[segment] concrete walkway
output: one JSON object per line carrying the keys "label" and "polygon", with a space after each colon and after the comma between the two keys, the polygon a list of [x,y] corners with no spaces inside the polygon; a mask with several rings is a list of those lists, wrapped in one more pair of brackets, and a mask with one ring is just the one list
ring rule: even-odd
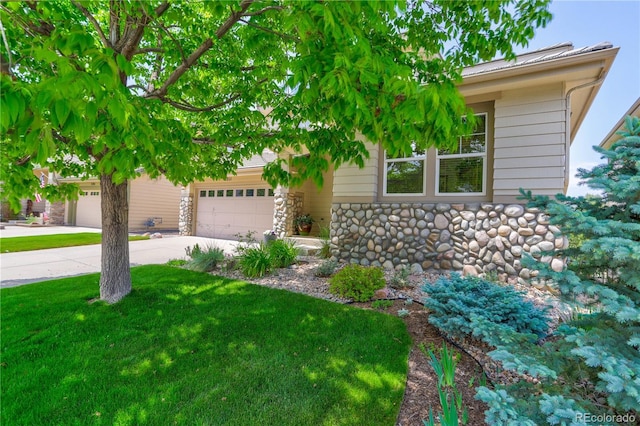
{"label": "concrete walkway", "polygon": [[[101,245],[89,245],[85,246],[58,248],[25,252],[9,253],[0,254],[0,288],[11,287],[51,279],[98,272],[100,271]],[[197,243],[202,247],[212,245],[224,249],[225,253],[232,254],[237,241],[213,239],[198,237],[185,237],[169,235],[163,238],[138,241],[132,241],[129,245],[131,266],[150,264],[162,264],[171,259],[186,258],[185,249],[188,245],[192,247]],[[88,228],[64,227],[46,227],[19,229],[25,227],[7,226],[0,233],[0,237],[86,232],[99,232],[100,230]]]}

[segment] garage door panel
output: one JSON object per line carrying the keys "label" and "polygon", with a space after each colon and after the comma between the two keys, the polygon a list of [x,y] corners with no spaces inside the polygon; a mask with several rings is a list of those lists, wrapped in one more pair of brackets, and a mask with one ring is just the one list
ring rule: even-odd
{"label": "garage door panel", "polygon": [[[236,195],[236,187],[233,191],[233,196],[218,197],[218,188],[208,188],[197,191],[198,199],[196,226],[196,235],[214,238],[234,238],[236,234],[244,235],[250,231],[255,231],[258,237],[264,231],[272,228],[273,220],[273,197],[266,195],[266,189],[264,190],[265,196],[241,197]],[[205,196],[201,195],[201,191],[205,191]],[[229,194],[225,188],[224,195]],[[245,188],[241,194],[245,194]],[[254,194],[258,193],[254,189]],[[214,196],[209,196],[213,192]]]}
{"label": "garage door panel", "polygon": [[101,202],[100,191],[88,189],[90,190],[84,190],[82,195],[79,196],[76,209],[76,226],[92,227],[97,228],[101,228]]}

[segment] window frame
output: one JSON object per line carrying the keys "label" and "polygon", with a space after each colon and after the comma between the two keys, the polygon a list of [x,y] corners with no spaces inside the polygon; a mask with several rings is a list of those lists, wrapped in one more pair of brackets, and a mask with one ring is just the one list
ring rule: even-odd
{"label": "window frame", "polygon": [[[386,150],[383,150],[383,194],[386,196],[401,196],[405,197],[409,196],[411,197],[418,196],[418,197],[426,195],[427,181],[426,174],[428,150],[424,150],[424,154],[417,156],[408,157],[388,158]],[[412,162],[415,161],[421,161],[423,168],[422,191],[421,193],[388,193],[388,178],[387,180],[389,165],[391,163]]]}
{"label": "window frame", "polygon": [[[461,192],[457,193],[440,193],[438,189],[440,178],[439,161],[435,147],[431,147],[426,150],[425,157],[424,174],[423,178],[426,183],[421,193],[402,194],[388,193],[387,178],[388,162],[400,159],[388,159],[384,149],[380,144],[379,148],[377,182],[377,193],[373,196],[377,202],[390,203],[415,202],[438,203],[452,203],[461,202],[465,203],[478,202],[491,202],[493,198],[494,172],[493,168],[494,156],[494,129],[495,112],[494,99],[477,97],[477,101],[467,105],[473,110],[474,115],[485,115],[485,147],[482,172],[483,176],[483,191],[470,193]],[[402,159],[410,160],[414,157],[403,157]],[[479,155],[479,153],[473,153],[471,157]],[[436,177],[436,168],[438,173]]]}
{"label": "window frame", "polygon": [[[483,153],[451,154],[440,154],[440,150],[435,149],[435,156],[436,164],[434,178],[435,176],[435,187],[434,185],[435,196],[461,196],[465,197],[476,196],[487,196],[487,177],[488,145],[488,123],[489,117],[487,112],[478,112],[473,114],[476,116],[484,116],[484,130],[482,133],[476,132],[466,135],[460,136],[458,140],[458,147],[460,147],[464,138],[466,137],[483,134],[485,138],[484,149]],[[440,174],[441,159],[461,159],[464,158],[482,158],[482,192],[440,192],[439,186],[441,177]]]}

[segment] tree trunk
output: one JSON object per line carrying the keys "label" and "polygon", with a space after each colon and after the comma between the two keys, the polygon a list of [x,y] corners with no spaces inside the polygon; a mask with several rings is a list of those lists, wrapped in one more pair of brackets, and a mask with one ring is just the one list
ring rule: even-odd
{"label": "tree trunk", "polygon": [[132,287],[129,260],[128,218],[127,181],[117,185],[112,180],[112,176],[104,174],[100,177],[101,195],[102,231],[102,243],[100,289],[100,299],[110,303],[116,303],[130,293]]}

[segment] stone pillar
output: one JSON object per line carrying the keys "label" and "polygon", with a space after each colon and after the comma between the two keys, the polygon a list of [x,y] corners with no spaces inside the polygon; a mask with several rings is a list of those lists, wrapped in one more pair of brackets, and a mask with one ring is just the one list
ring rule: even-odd
{"label": "stone pillar", "polygon": [[288,188],[278,186],[274,192],[274,202],[273,225],[273,230],[278,237],[279,238],[283,238],[289,235],[287,224],[290,219],[290,215],[288,209]]}
{"label": "stone pillar", "polygon": [[52,203],[47,200],[45,206],[45,211],[49,218],[49,224],[54,225],[64,225],[65,213],[65,202],[63,201],[54,202]]}
{"label": "stone pillar", "polygon": [[193,230],[192,226],[193,218],[193,196],[191,193],[191,187],[190,185],[186,187],[182,187],[181,194],[180,202],[179,219],[179,235],[184,236],[189,236],[193,235]]}

